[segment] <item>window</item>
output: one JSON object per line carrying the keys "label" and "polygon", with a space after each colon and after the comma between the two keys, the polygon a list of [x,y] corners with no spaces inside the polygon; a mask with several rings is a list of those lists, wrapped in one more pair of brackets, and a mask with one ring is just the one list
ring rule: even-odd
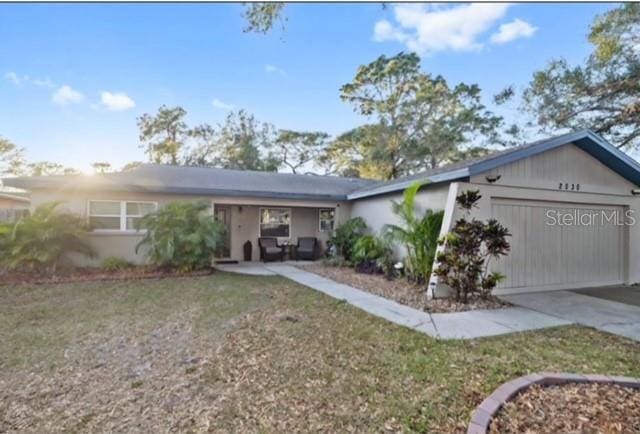
{"label": "window", "polygon": [[116,201],[101,200],[97,201],[89,201],[88,212],[90,229],[98,231],[108,230],[115,231],[136,231],[136,222],[143,216],[156,210],[157,208],[157,203],[153,202]]}
{"label": "window", "polygon": [[319,209],[319,232],[331,232],[334,227],[335,209]]}
{"label": "window", "polygon": [[[136,230],[136,224],[139,219],[148,214],[156,210],[156,203],[148,202],[126,202],[126,230]],[[141,229],[145,229],[142,226]]]}
{"label": "window", "polygon": [[291,210],[282,208],[260,208],[260,237],[271,237],[290,238]]}
{"label": "window", "polygon": [[91,201],[89,204],[89,223],[92,230],[120,230],[121,226],[120,215],[121,217],[120,201]]}

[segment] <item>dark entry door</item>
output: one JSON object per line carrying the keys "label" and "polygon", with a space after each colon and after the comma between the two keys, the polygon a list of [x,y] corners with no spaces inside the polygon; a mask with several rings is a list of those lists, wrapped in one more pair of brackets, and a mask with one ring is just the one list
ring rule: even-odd
{"label": "dark entry door", "polygon": [[221,259],[230,258],[231,234],[231,209],[229,206],[219,205],[215,205],[215,216],[217,220],[221,222],[224,226],[225,230],[225,234],[223,240],[223,244],[216,253],[216,256]]}

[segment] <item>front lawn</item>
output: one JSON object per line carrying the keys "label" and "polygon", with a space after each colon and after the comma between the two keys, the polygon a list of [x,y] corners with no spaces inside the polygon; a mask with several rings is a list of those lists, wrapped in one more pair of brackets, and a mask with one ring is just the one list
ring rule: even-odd
{"label": "front lawn", "polygon": [[64,432],[105,431],[118,432],[215,431],[219,432],[376,431],[464,432],[473,408],[501,382],[534,371],[565,371],[640,376],[640,344],[578,326],[471,341],[439,341],[379,319],[354,308],[279,277],[242,276],[220,273],[207,277],[136,281],[0,287],[0,431]]}

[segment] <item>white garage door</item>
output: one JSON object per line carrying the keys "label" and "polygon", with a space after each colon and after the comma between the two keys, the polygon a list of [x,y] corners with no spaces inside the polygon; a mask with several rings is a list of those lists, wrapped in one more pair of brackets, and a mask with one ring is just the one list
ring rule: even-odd
{"label": "white garage door", "polygon": [[499,292],[565,289],[580,287],[613,285],[623,283],[625,270],[625,228],[619,223],[624,217],[625,207],[574,204],[555,202],[541,202],[492,199],[492,215],[510,230],[512,248],[509,255],[495,262],[492,268],[508,277],[497,286]]}

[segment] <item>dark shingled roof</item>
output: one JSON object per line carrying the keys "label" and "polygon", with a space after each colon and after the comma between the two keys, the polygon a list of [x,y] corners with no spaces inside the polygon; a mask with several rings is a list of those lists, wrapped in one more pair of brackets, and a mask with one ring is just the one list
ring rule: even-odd
{"label": "dark shingled roof", "polygon": [[74,175],[10,178],[4,180],[5,185],[28,189],[57,189],[70,191],[79,190],[127,191],[157,193],[169,193],[199,195],[239,196],[323,200],[345,200],[348,194],[369,185],[375,181],[353,178],[240,170],[163,165],[145,164],[131,171],[88,176],[84,175]]}
{"label": "dark shingled roof", "polygon": [[435,183],[466,180],[471,176],[486,172],[500,166],[570,143],[574,144],[607,166],[635,184],[640,186],[640,166],[636,161],[588,129],[510,148],[482,157],[422,172],[391,181],[379,181],[331,176],[303,175],[266,172],[160,165],[144,165],[132,171],[90,176],[78,175],[22,178],[8,178],[3,181],[5,185],[31,190],[36,189],[129,191],[202,195],[237,196],[324,200],[350,200],[402,191],[417,180]]}

